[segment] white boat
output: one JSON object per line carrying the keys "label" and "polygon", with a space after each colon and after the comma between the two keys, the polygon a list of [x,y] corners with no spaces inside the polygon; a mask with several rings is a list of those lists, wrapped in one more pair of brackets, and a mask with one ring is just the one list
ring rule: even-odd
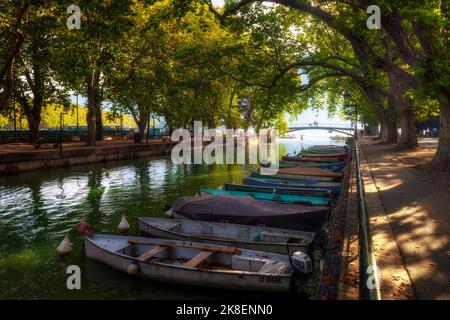
{"label": "white boat", "polygon": [[146,236],[178,240],[191,241],[221,245],[282,254],[292,254],[293,252],[300,251],[310,254],[316,234],[313,232],[301,231],[237,224],[215,222],[199,221],[184,219],[173,219],[146,217],[140,217],[138,220],[138,226],[140,234]]}
{"label": "white boat", "polygon": [[107,265],[119,271],[147,279],[158,281],[188,285],[240,290],[279,292],[289,292],[295,289],[296,277],[305,278],[312,270],[312,264],[310,258],[302,252],[295,252],[290,256],[200,243],[148,238],[95,234],[90,237],[85,237],[84,245],[86,257]]}

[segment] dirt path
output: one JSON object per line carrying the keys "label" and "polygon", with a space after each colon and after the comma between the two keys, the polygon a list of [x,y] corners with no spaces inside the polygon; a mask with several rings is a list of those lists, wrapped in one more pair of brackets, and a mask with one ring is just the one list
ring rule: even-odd
{"label": "dirt path", "polygon": [[[428,162],[435,152],[435,141],[430,139],[422,141],[423,150],[412,152],[393,152],[393,145],[377,145],[368,138],[364,138],[361,142],[366,159],[378,190],[378,194],[388,218],[389,223],[415,291],[415,296],[419,299],[450,299],[450,286],[449,282],[450,270],[450,250],[449,246],[450,228],[450,173],[429,174],[422,169],[422,165]],[[389,250],[384,250],[382,254],[387,255]]]}

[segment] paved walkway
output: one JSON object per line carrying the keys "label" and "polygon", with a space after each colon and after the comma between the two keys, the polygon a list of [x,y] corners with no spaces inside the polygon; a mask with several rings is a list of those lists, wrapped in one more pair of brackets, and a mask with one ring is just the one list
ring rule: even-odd
{"label": "paved walkway", "polygon": [[[371,223],[384,222],[386,234],[391,230],[397,246],[393,245],[374,234],[374,245],[383,248],[377,252],[379,262],[385,264],[391,260],[391,265],[384,272],[388,271],[399,284],[394,291],[396,295],[410,297],[408,283],[412,282],[413,291],[412,295],[419,299],[450,299],[450,250],[449,246],[450,228],[450,173],[438,173],[430,174],[421,169],[421,165],[429,161],[435,151],[436,139],[427,139],[422,141],[423,150],[414,152],[395,152],[392,145],[377,145],[368,136],[361,141],[364,154],[375,185],[373,190],[366,190],[368,196],[374,196],[376,188],[383,210],[378,210],[379,218],[372,213]],[[390,255],[395,255],[399,247],[400,259],[385,259]],[[397,275],[403,268],[408,272],[403,275]]]}

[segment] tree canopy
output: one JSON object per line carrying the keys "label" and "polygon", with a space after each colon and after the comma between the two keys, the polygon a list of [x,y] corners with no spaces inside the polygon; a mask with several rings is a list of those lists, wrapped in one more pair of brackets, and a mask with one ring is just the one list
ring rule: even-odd
{"label": "tree canopy", "polygon": [[388,142],[398,142],[398,148],[414,148],[418,147],[416,121],[439,115],[440,119],[439,145],[435,160],[438,165],[448,165],[450,154],[450,107],[448,51],[449,16],[446,2],[437,0],[403,1],[375,1],[381,12],[381,29],[371,29],[367,27],[369,1],[361,0],[268,0],[226,0],[223,8],[215,7],[210,0],[109,1],[79,1],[80,28],[68,28],[66,22],[70,15],[71,1],[46,2],[48,1],[4,1],[0,5],[0,113],[9,117],[13,100],[27,120],[33,142],[39,138],[38,128],[47,105],[58,104],[70,109],[69,95],[80,94],[87,97],[86,120],[88,127],[88,145],[102,139],[102,129],[105,121],[104,102],[112,105],[111,114],[128,113],[133,117],[142,136],[151,115],[164,117],[169,130],[180,127],[192,127],[194,120],[201,120],[208,127],[226,126],[258,129],[272,126],[286,128],[285,114],[297,115],[310,106],[333,114],[337,112],[344,118],[354,120],[354,104],[358,105],[358,120],[370,127],[380,126],[380,138]]}

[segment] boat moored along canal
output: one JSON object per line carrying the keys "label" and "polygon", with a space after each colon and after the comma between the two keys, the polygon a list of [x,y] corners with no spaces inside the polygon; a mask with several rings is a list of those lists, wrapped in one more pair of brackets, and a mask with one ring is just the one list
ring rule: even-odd
{"label": "boat moored along canal", "polygon": [[[342,173],[321,168],[321,164],[332,165],[338,163],[341,170],[345,166],[347,155],[344,148],[327,146],[323,150],[317,146],[309,152],[303,152],[309,158],[318,160],[305,162],[302,154],[294,157],[293,166],[281,169],[275,176],[264,176],[255,172],[245,179],[243,184],[226,184],[218,189],[202,189],[202,195],[179,197],[164,218],[138,217],[138,227],[141,237],[89,234],[85,235],[85,251],[88,258],[98,261],[120,271],[147,279],[187,285],[243,290],[281,292],[291,292],[294,286],[309,281],[309,277],[317,268],[318,264],[313,251],[320,250],[327,236],[325,225],[330,222],[333,200],[340,193]],[[301,165],[317,163],[318,167]]]}
{"label": "boat moored along canal", "polygon": [[239,290],[278,292],[289,292],[295,289],[296,277],[303,278],[313,270],[310,258],[302,252],[296,252],[291,256],[265,252],[200,243],[149,238],[94,234],[92,237],[85,237],[84,244],[86,257],[109,266],[119,271],[147,279],[164,282],[187,285]]}
{"label": "boat moored along canal", "polygon": [[139,234],[156,238],[160,238],[207,243],[263,251],[285,254],[290,254],[297,251],[301,251],[310,254],[314,244],[319,241],[315,232],[299,231],[238,224],[203,221],[197,221],[186,219],[170,219],[147,217],[139,217],[138,222]]}

